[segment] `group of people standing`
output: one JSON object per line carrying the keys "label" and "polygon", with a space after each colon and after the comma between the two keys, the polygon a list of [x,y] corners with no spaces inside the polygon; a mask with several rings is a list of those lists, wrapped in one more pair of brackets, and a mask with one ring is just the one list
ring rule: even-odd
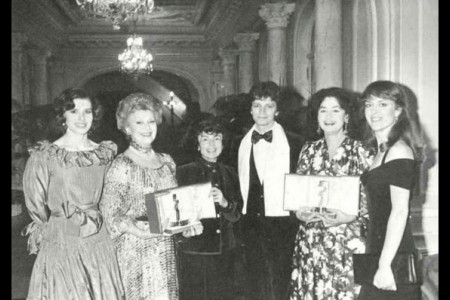
{"label": "group of people standing", "polygon": [[[43,141],[31,149],[23,180],[26,205],[33,222],[25,228],[23,234],[29,235],[28,250],[38,255],[33,270],[27,299],[250,299],[312,299],[420,299],[420,285],[397,285],[390,264],[400,251],[415,251],[409,220],[409,203],[415,175],[415,155],[406,98],[399,85],[389,81],[376,81],[367,87],[360,98],[361,106],[351,92],[335,87],[320,90],[311,97],[308,107],[308,124],[314,131],[315,139],[310,141],[287,133],[277,120],[280,89],[274,82],[259,82],[250,91],[252,102],[250,112],[255,124],[230,151],[237,154],[237,170],[219,161],[228,135],[225,127],[214,118],[197,123],[194,139],[199,153],[197,160],[178,167],[169,154],[155,152],[152,146],[162,119],[162,105],[156,98],[142,93],[132,94],[120,101],[116,113],[117,126],[129,139],[129,148],[117,156],[117,147],[113,142],[105,141],[98,144],[89,139],[89,133],[96,126],[98,103],[82,89],[73,88],[65,90],[54,102],[63,136],[53,142]],[[304,214],[305,208],[289,211],[283,210],[284,178],[287,173],[335,176],[352,175],[361,177],[359,215],[350,215],[338,209],[329,209],[333,216],[317,213]],[[144,195],[162,190],[207,181],[212,183],[210,194],[215,203],[216,218],[202,219],[200,224],[178,235],[150,233]],[[381,254],[373,282],[359,286],[354,283],[352,254],[365,252]],[[365,142],[353,139],[352,134],[359,107],[363,109],[369,137]]]}

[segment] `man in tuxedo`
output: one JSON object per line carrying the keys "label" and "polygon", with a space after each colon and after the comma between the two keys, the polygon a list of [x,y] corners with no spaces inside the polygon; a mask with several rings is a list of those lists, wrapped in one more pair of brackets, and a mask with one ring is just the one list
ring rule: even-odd
{"label": "man in tuxedo", "polygon": [[290,275],[295,237],[298,227],[298,221],[293,213],[283,210],[284,174],[295,172],[295,167],[304,139],[297,134],[295,139],[289,138],[280,124],[275,121],[278,111],[277,104],[279,100],[280,88],[274,83],[269,81],[256,84],[250,91],[253,98],[251,109],[251,114],[255,123],[242,139],[238,152],[238,169],[240,188],[243,200],[243,216],[240,222],[240,229],[244,246],[244,257],[247,270],[249,287],[249,299],[262,299],[279,300],[288,298]]}

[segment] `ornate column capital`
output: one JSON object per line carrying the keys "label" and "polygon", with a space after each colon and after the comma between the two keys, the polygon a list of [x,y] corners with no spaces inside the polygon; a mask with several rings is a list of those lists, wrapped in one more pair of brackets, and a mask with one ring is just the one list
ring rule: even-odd
{"label": "ornate column capital", "polygon": [[234,42],[238,45],[239,51],[248,51],[252,52],[254,49],[256,40],[259,39],[259,33],[237,33],[234,37]]}
{"label": "ornate column capital", "polygon": [[237,64],[236,63],[236,57],[239,53],[239,51],[235,49],[220,49],[219,54],[220,56],[223,60],[223,65]]}
{"label": "ornate column capital", "polygon": [[283,28],[287,27],[288,23],[288,19],[290,15],[295,9],[295,3],[267,3],[262,5],[259,11],[260,17],[264,19],[268,28]]}

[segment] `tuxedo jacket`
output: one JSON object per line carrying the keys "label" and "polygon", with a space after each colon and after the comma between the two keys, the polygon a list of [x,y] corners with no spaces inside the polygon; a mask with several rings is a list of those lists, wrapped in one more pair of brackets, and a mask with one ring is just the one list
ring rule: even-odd
{"label": "tuxedo jacket", "polygon": [[[286,131],[285,130],[286,137],[290,148],[290,173],[296,173],[297,164],[300,152],[306,140],[302,135]],[[232,139],[230,145],[230,149],[226,155],[222,157],[222,161],[226,164],[233,167],[237,170],[238,166],[238,153],[240,144],[242,140],[245,135],[238,135]]]}

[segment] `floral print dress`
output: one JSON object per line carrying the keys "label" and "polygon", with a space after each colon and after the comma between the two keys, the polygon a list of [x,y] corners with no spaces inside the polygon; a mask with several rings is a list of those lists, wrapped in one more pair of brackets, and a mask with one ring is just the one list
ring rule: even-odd
{"label": "floral print dress", "polygon": [[[367,205],[365,195],[361,188],[360,203],[360,215],[354,222],[326,228],[321,221],[307,224],[300,222],[299,229],[296,238],[293,256],[293,269],[292,273],[290,298],[312,300],[335,299],[344,300],[356,299],[359,292],[360,286],[353,283],[353,272],[352,253],[365,253],[365,229],[367,225]],[[325,175],[329,176],[350,175],[360,175],[370,167],[370,160],[360,142],[346,137],[338,148],[334,157],[329,157],[327,144],[323,138],[317,141],[306,143],[300,154],[296,173],[304,175]]]}

